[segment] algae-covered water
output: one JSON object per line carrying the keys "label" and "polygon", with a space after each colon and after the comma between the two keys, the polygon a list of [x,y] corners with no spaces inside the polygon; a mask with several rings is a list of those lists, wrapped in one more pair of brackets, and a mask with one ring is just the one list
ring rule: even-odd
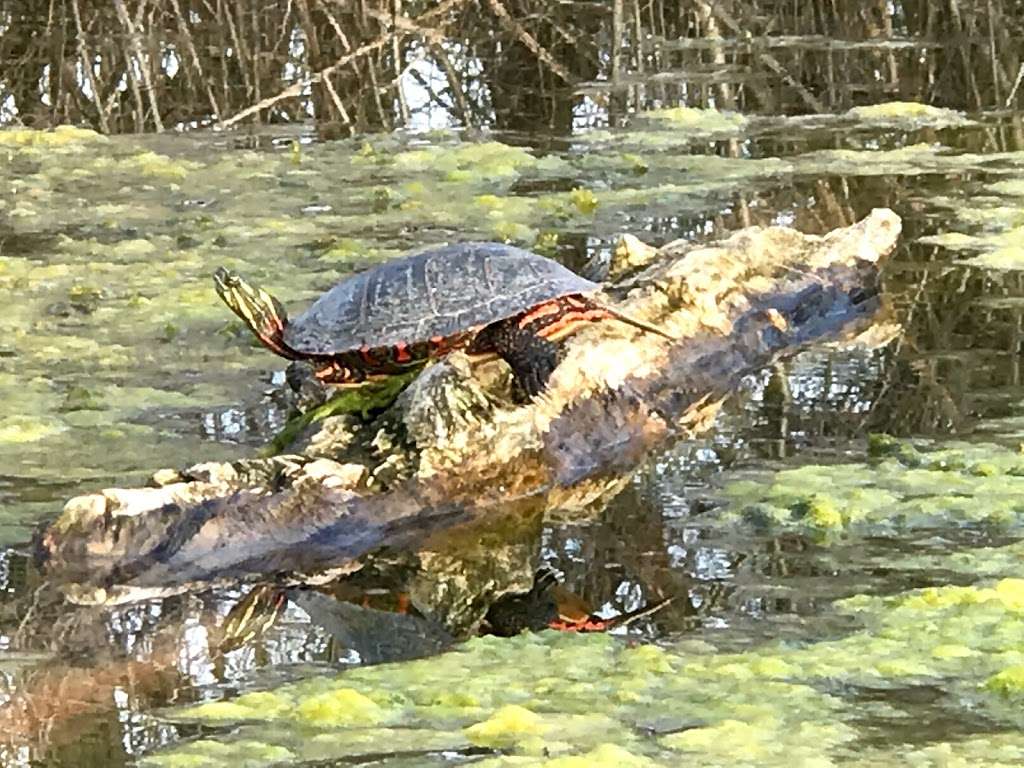
{"label": "algae-covered water", "polygon": [[[31,590],[20,554],[36,522],[54,517],[67,497],[111,484],[141,484],[157,468],[246,455],[280,427],[284,415],[266,396],[283,364],[256,345],[216,297],[209,274],[220,264],[240,270],[295,307],[355,268],[428,243],[473,238],[508,240],[579,265],[607,255],[622,232],[653,243],[713,238],[748,224],[787,224],[815,233],[846,225],[882,205],[904,217],[904,240],[884,273],[888,304],[904,331],[883,350],[816,349],[750,378],[722,415],[712,437],[655,455],[598,519],[550,522],[540,552],[573,590],[609,614],[671,596],[670,606],[611,636],[546,633],[472,640],[432,659],[337,670],[355,660],[311,630],[304,614],[293,607],[264,640],[214,664],[205,648],[204,616],[223,613],[236,594],[198,605],[185,599],[116,611],[73,659],[48,656],[49,642],[19,636],[20,615],[0,629],[0,703],[23,706],[22,728],[0,739],[3,764],[193,766],[311,764],[482,765],[1016,765],[1024,758],[1024,583],[1021,578],[1024,472],[1020,347],[1024,326],[1024,130],[1013,119],[895,105],[818,118],[759,118],[677,108],[636,116],[628,126],[558,138],[437,132],[316,143],[300,131],[267,131],[254,143],[219,134],[108,139],[79,129],[0,132],[0,521],[0,593],[19,598]],[[154,684],[152,622],[176,615],[179,647]],[[19,698],[53,669],[83,667],[76,686],[47,692],[51,705]]]}

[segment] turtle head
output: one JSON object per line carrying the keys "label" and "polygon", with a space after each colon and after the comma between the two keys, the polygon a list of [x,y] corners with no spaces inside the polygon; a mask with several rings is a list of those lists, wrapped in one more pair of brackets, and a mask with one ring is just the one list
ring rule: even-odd
{"label": "turtle head", "polygon": [[284,330],[288,322],[287,313],[279,301],[269,293],[249,283],[236,273],[221,267],[216,270],[213,277],[217,293],[224,302],[251,330],[264,346],[280,356],[290,359],[301,359],[305,356],[290,347],[284,340]]}

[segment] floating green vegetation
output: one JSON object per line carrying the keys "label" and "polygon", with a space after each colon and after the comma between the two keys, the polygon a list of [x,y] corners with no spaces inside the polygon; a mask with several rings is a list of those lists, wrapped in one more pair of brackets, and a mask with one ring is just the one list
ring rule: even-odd
{"label": "floating green vegetation", "polygon": [[846,112],[845,116],[863,122],[878,125],[894,125],[911,128],[924,127],[942,127],[966,125],[972,123],[962,112],[915,102],[902,102],[898,101],[855,107]]}
{"label": "floating green vegetation", "polygon": [[739,113],[731,112],[723,112],[713,109],[703,109],[679,106],[681,107],[658,109],[639,113],[634,117],[639,121],[650,121],[669,124],[674,128],[690,133],[716,134],[721,133],[738,132],[744,129],[749,121],[747,117]]}
{"label": "floating green vegetation", "polygon": [[[238,725],[208,760],[211,741],[202,739],[145,758],[144,765],[213,765],[212,759],[239,760],[254,743],[266,754],[290,754],[297,760],[338,760],[418,751],[423,764],[443,764],[436,751],[458,752],[472,746],[502,751],[484,765],[676,765],[683,760],[704,766],[828,766],[859,759],[875,719],[912,718],[918,697],[899,694],[917,688],[943,691],[951,717],[966,703],[988,721],[989,738],[1007,750],[1024,748],[1019,705],[1024,698],[1024,579],[1006,579],[990,584],[928,588],[885,598],[858,596],[839,602],[836,608],[861,624],[844,637],[800,644],[772,643],[737,653],[720,652],[706,643],[689,640],[665,646],[632,646],[607,636],[583,636],[548,632],[505,640],[482,637],[438,658],[359,669],[171,712],[174,721]],[[961,749],[937,733],[921,731],[914,747],[940,754]],[[908,747],[898,744],[876,753],[893,761]],[[881,688],[892,693],[876,704],[862,694]]]}
{"label": "floating green vegetation", "polygon": [[1024,455],[996,445],[953,443],[932,451],[922,451],[907,442],[876,435],[870,447],[872,461],[849,464],[821,465],[811,464],[751,480],[740,480],[727,484],[721,493],[728,502],[720,517],[726,525],[739,520],[758,525],[818,532],[832,536],[844,533],[877,534],[932,527],[985,524],[1016,528],[1024,524]]}
{"label": "floating green vegetation", "polygon": [[448,182],[471,183],[490,183],[519,176],[522,171],[536,169],[561,173],[569,170],[569,166],[560,158],[552,155],[538,159],[524,148],[510,146],[497,141],[449,146],[439,146],[401,152],[393,157],[390,164],[398,171],[410,173],[428,173]]}
{"label": "floating green vegetation", "polygon": [[[467,143],[448,133],[302,145],[297,156],[291,142],[274,151],[225,150],[222,137],[107,138],[78,128],[0,131],[0,295],[16,296],[0,318],[0,465],[13,469],[15,487],[37,488],[56,465],[70,468],[66,478],[89,477],[94,484],[140,482],[153,467],[233,456],[240,449],[202,437],[233,437],[245,419],[222,413],[261,396],[270,372],[283,367],[279,360],[251,342],[213,292],[209,273],[220,264],[237,270],[266,286],[293,311],[348,272],[401,252],[440,241],[496,239],[552,252],[586,237],[610,239],[659,219],[678,221],[720,208],[737,193],[770,189],[796,176],[941,172],[983,167],[1018,167],[1020,155],[957,155],[934,144],[889,151],[839,150],[780,158],[720,155],[706,150],[715,137],[735,138],[753,129],[740,116],[708,110],[673,109],[638,116],[630,130],[584,132],[563,152],[547,152],[494,140]],[[1007,210],[1017,210],[1014,186],[995,184],[989,196]],[[117,433],[145,443],[112,449],[105,435]],[[66,494],[63,487],[52,491],[55,504]],[[20,515],[17,505],[6,504],[5,514]],[[678,150],[685,144],[699,149],[697,155]],[[1009,226],[1005,247],[1015,245]]]}
{"label": "floating green vegetation", "polygon": [[107,141],[106,137],[93,131],[72,126],[64,125],[48,131],[42,131],[30,129],[8,129],[0,130],[0,147],[39,147],[51,150],[58,150],[68,148],[76,148],[88,143],[99,143]]}
{"label": "floating green vegetation", "polygon": [[312,424],[333,416],[352,413],[366,415],[375,410],[381,409],[389,405],[418,374],[418,370],[393,376],[378,382],[368,383],[360,387],[341,390],[326,402],[301,414],[294,416],[272,440],[264,451],[264,455],[274,455],[286,449],[305,428]]}
{"label": "floating green vegetation", "polygon": [[[1016,177],[987,184],[983,194],[970,194],[964,197],[937,198],[931,204],[950,210],[950,230],[918,239],[923,244],[941,246],[969,256],[963,263],[991,269],[1006,270],[1024,269],[1024,183]],[[960,229],[970,230],[963,233]]]}

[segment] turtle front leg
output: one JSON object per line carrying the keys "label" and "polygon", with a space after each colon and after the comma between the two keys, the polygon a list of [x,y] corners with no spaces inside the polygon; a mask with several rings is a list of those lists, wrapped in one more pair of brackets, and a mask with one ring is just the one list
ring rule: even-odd
{"label": "turtle front leg", "polygon": [[[494,323],[482,329],[466,351],[475,357],[493,354],[505,360],[512,370],[514,377],[527,395],[531,398],[544,390],[552,373],[561,360],[563,350],[559,343],[546,337],[542,332],[556,313],[561,315],[562,309],[554,302],[549,302],[526,313]],[[542,313],[547,308],[547,314]]]}
{"label": "turtle front leg", "polygon": [[528,395],[532,397],[544,390],[553,371],[561,361],[564,351],[561,341],[591,323],[614,319],[663,335],[662,331],[623,315],[593,300],[581,295],[567,295],[542,303],[521,314],[488,326],[481,331],[468,350],[472,354],[496,353],[509,364],[517,380]]}

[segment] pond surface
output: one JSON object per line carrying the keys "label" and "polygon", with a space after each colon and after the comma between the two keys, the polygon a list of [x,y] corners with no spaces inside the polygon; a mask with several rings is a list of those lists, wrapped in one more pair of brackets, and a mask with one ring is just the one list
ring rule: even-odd
{"label": "pond surface", "polygon": [[[1018,764],[1024,755],[1019,713],[1024,685],[1024,588],[1020,576],[1024,414],[1020,385],[1024,303],[1024,130],[1005,117],[893,108],[814,118],[752,118],[682,109],[636,115],[625,129],[585,131],[565,138],[444,132],[313,142],[302,131],[109,139],[75,129],[0,133],[0,414],[0,589],[13,609],[0,614],[0,700],[25,708],[0,753],[9,765],[205,765],[338,764],[439,765],[455,760],[495,765],[739,765]],[[23,556],[33,525],[54,516],[68,496],[112,485],[142,484],[155,469],[247,455],[280,429],[286,414],[269,393],[281,382],[281,361],[259,348],[218,299],[209,276],[219,264],[238,270],[297,307],[352,270],[424,244],[469,238],[506,240],[556,256],[575,268],[607,255],[623,232],[659,246],[676,238],[714,239],[745,225],[782,223],[813,233],[847,225],[884,205],[903,217],[905,237],[885,271],[886,298],[904,333],[882,350],[815,349],[745,380],[709,438],[654,455],[622,494],[594,519],[549,521],[540,535],[541,560],[592,606],[610,615],[670,597],[672,604],[606,637],[549,633],[475,640],[435,659],[334,672],[358,661],[293,604],[266,636],[214,663],[205,649],[206,625],[238,601],[235,592],[152,602],[108,614],[75,644],[21,631],[14,605],[35,587]],[[866,441],[873,431],[929,440],[919,451],[905,442]],[[228,696],[254,690],[231,702],[182,709],[165,706]],[[172,638],[154,628],[170,616]]]}

